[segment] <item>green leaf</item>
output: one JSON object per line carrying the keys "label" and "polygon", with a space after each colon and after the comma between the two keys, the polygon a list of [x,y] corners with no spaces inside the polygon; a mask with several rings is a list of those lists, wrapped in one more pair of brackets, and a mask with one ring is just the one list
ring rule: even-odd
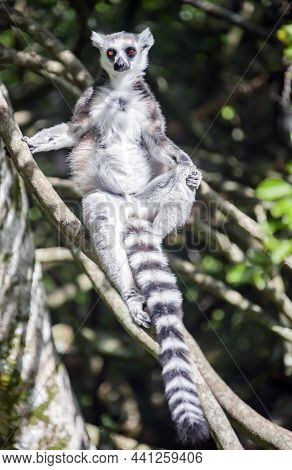
{"label": "green leaf", "polygon": [[288,226],[292,228],[292,196],[288,196],[286,197],[281,199],[274,203],[271,209],[271,213],[273,217],[278,218],[282,217],[283,218],[283,222],[287,222]]}
{"label": "green leaf", "polygon": [[215,273],[222,272],[223,268],[223,263],[215,258],[209,255],[208,255],[204,257],[202,261],[202,265],[207,272],[211,273]]}
{"label": "green leaf", "polygon": [[252,268],[253,267],[247,266],[243,263],[242,263],[231,267],[228,271],[226,275],[226,279],[228,283],[233,284],[240,284],[249,283],[252,279]]}
{"label": "green leaf", "polygon": [[256,249],[250,248],[247,252],[247,257],[251,263],[257,266],[264,267],[266,267],[270,265],[270,259],[264,251]]}
{"label": "green leaf", "polygon": [[267,220],[263,222],[262,222],[261,226],[266,236],[270,236],[274,234],[277,231],[278,227],[278,221],[274,220]]}
{"label": "green leaf", "polygon": [[235,109],[231,106],[227,105],[229,106],[224,106],[221,110],[221,114],[224,119],[227,120],[232,120],[235,116]]}
{"label": "green leaf", "polygon": [[292,160],[288,161],[285,165],[285,170],[290,174],[292,174]]}
{"label": "green leaf", "polygon": [[292,24],[288,24],[283,26],[277,31],[277,36],[280,41],[287,45],[292,45]]}
{"label": "green leaf", "polygon": [[269,236],[268,238],[267,236],[264,243],[266,248],[271,251],[275,250],[278,246],[279,242],[279,240],[273,236]]}
{"label": "green leaf", "polygon": [[276,264],[278,264],[282,262],[290,255],[292,255],[292,240],[280,240],[282,241],[278,241],[278,244],[276,248],[272,253],[272,261]]}
{"label": "green leaf", "polygon": [[214,318],[214,320],[218,322],[222,321],[225,315],[225,314],[224,310],[220,309],[215,309],[212,313],[212,318]]}
{"label": "green leaf", "polygon": [[253,282],[257,288],[261,290],[262,289],[264,288],[266,283],[265,280],[266,277],[264,272],[263,269],[259,268],[255,268],[252,274]]}
{"label": "green leaf", "polygon": [[292,185],[285,181],[279,178],[267,178],[259,184],[256,190],[256,194],[259,198],[272,201],[292,194]]}
{"label": "green leaf", "polygon": [[285,57],[287,61],[291,62],[292,60],[292,46],[289,46],[284,49],[284,57]]}

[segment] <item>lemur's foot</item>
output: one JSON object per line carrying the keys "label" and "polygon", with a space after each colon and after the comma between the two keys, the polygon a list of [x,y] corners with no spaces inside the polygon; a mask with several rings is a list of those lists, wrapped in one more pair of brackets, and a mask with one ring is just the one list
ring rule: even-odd
{"label": "lemur's foot", "polygon": [[202,179],[202,175],[200,171],[197,169],[195,165],[191,168],[191,172],[190,174],[186,179],[186,183],[189,188],[193,191],[198,189],[200,185]]}
{"label": "lemur's foot", "polygon": [[137,312],[134,317],[134,321],[137,325],[141,327],[141,326],[145,328],[145,329],[149,329],[151,325],[151,320],[149,314],[143,310]]}
{"label": "lemur's foot", "polygon": [[139,327],[150,328],[151,324],[151,320],[149,314],[145,311],[143,307],[144,307],[143,297],[139,295],[136,296],[131,298],[127,300],[127,305],[132,319]]}

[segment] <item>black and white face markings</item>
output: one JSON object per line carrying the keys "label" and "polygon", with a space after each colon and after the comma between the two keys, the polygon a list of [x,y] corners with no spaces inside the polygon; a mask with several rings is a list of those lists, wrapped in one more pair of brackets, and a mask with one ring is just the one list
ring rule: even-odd
{"label": "black and white face markings", "polygon": [[148,64],[148,52],[154,41],[153,37],[149,29],[145,29],[142,33],[138,34],[127,33],[123,31],[109,35],[93,32],[91,38],[94,45],[100,49],[101,53],[101,63],[102,67],[109,72],[126,72],[130,70],[135,70],[137,73],[145,70]]}
{"label": "black and white face markings", "polygon": [[118,72],[123,72],[129,70],[131,63],[135,57],[137,53],[137,49],[132,45],[127,45],[129,46],[124,47],[119,50],[118,50],[114,48],[108,48],[106,54],[110,62],[112,62],[114,70]]}

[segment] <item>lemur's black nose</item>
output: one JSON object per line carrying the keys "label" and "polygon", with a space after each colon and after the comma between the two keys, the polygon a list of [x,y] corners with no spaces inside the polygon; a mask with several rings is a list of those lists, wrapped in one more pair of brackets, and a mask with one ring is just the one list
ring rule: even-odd
{"label": "lemur's black nose", "polygon": [[129,69],[129,65],[121,58],[118,58],[116,62],[114,64],[114,70],[117,71],[124,71]]}

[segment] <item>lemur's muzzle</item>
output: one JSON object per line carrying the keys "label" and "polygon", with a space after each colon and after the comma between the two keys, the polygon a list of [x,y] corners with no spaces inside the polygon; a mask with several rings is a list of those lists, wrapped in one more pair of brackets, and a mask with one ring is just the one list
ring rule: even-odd
{"label": "lemur's muzzle", "polygon": [[125,71],[129,69],[129,64],[122,59],[123,58],[118,58],[114,64],[114,70],[120,72]]}

